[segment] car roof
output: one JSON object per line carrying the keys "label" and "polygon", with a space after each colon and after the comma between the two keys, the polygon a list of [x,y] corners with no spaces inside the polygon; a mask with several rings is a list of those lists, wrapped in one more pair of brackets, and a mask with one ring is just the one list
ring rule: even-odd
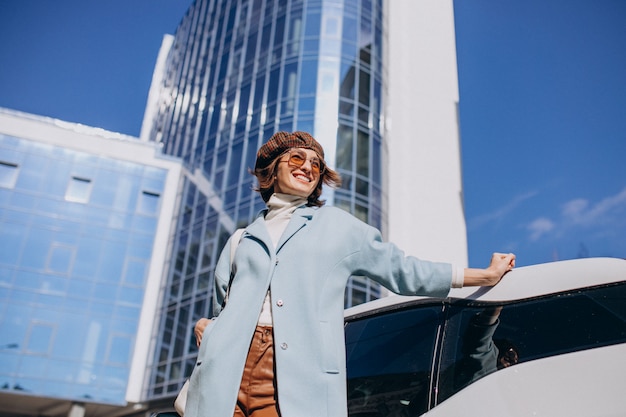
{"label": "car roof", "polygon": [[[501,282],[493,287],[469,287],[458,289],[452,289],[446,300],[463,300],[487,302],[506,302],[531,298],[583,288],[618,282],[626,280],[626,259],[614,258],[585,258],[553,262],[516,268],[505,275]],[[407,303],[426,302],[430,301],[443,300],[429,297],[403,296],[393,295],[352,307],[345,311],[345,317],[350,318],[371,312],[375,310],[397,307]]]}

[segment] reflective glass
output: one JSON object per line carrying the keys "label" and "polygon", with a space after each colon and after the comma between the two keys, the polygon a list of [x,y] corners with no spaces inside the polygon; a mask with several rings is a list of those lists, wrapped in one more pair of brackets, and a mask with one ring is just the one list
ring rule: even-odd
{"label": "reflective glass", "polygon": [[[46,368],[47,358],[40,356],[26,355],[22,355],[21,359],[19,375],[26,380],[29,378],[41,378],[42,374]],[[30,391],[34,385],[25,384],[23,387],[25,391]]]}
{"label": "reflective glass", "polygon": [[357,167],[356,165],[357,173],[364,176],[368,176],[370,168],[369,159],[369,138],[367,134],[361,130],[359,130],[357,136],[357,149],[356,159]]}
{"label": "reflective glass", "polygon": [[97,178],[102,180],[95,181],[91,198],[91,202],[100,206],[111,207],[115,201],[115,197],[119,188],[123,188],[126,180],[121,178],[119,172],[104,170],[100,170]]}
{"label": "reflective glass", "polygon": [[69,201],[80,202],[84,203],[88,201],[91,192],[92,184],[91,180],[87,178],[73,177],[70,180],[65,196],[65,199]]}
{"label": "reflective glass", "polygon": [[0,262],[4,265],[14,265],[19,258],[21,251],[22,243],[21,243],[24,238],[22,225],[11,222],[2,222],[2,227],[0,243]]}
{"label": "reflective glass", "polygon": [[143,299],[143,289],[134,288],[128,287],[122,287],[119,291],[117,300],[120,302],[138,306],[140,306]]}
{"label": "reflective glass", "polygon": [[75,248],[71,247],[53,245],[51,248],[49,259],[48,257],[47,269],[54,272],[66,274],[69,272],[70,266],[75,252]]}
{"label": "reflective glass", "polygon": [[137,203],[136,202],[139,195],[139,186],[137,181],[129,181],[129,178],[125,178],[125,180],[119,183],[115,190],[115,196],[113,206],[116,210],[129,211],[133,211]]}
{"label": "reflective glass", "polygon": [[427,409],[430,384],[431,366],[438,327],[441,319],[441,306],[404,311],[363,320],[359,320],[348,323],[345,328],[347,360],[348,404],[350,415],[376,415],[382,408],[390,415],[420,415]]}
{"label": "reflective glass", "polygon": [[128,260],[127,265],[125,270],[124,281],[127,284],[139,286],[143,285],[145,277],[147,265],[145,261],[133,260]]}
{"label": "reflective glass", "polygon": [[27,235],[24,247],[22,254],[21,263],[25,266],[32,268],[41,269],[45,268],[46,261],[48,256],[49,249],[53,241],[53,232],[45,229],[32,229]]}
{"label": "reflective glass", "polygon": [[321,21],[321,16],[319,12],[309,11],[305,14],[306,18],[304,37],[319,37],[320,33]]}
{"label": "reflective glass", "polygon": [[[46,353],[50,350],[54,329],[53,325],[49,324],[40,323],[38,324],[33,324],[29,330],[28,339],[26,348],[28,352],[37,353]],[[21,369],[24,369],[23,365]]]}
{"label": "reflective glass", "polygon": [[98,266],[98,261],[103,243],[103,240],[90,236],[95,236],[92,235],[81,237],[78,246],[73,271],[74,275],[92,278],[94,277]]}
{"label": "reflective glass", "polygon": [[132,344],[132,336],[115,335],[111,337],[109,352],[108,362],[116,363],[121,364],[127,364],[129,363]]}
{"label": "reflective glass", "polygon": [[47,156],[33,154],[32,153],[26,155],[20,170],[20,174],[17,180],[16,188],[26,190],[36,191],[40,190],[46,179],[49,162]]}
{"label": "reflective glass", "polygon": [[104,242],[101,249],[99,266],[96,275],[98,279],[110,282],[116,283],[121,281],[124,260],[125,252],[125,247],[114,242]]}
{"label": "reflective glass", "polygon": [[16,182],[19,170],[17,164],[6,162],[0,161],[0,187],[13,188]]}
{"label": "reflective glass", "polygon": [[156,217],[151,217],[140,215],[135,215],[132,222],[132,232],[143,232],[147,233],[152,234],[156,231],[157,221],[158,221]]}
{"label": "reflective glass", "polygon": [[544,297],[513,304],[473,307],[453,305],[449,314],[451,318],[447,326],[440,373],[438,403],[443,401],[466,386],[491,373],[525,362],[592,348],[626,342],[626,284],[621,284]]}
{"label": "reflective glass", "polygon": [[150,214],[157,215],[158,211],[160,199],[160,195],[157,193],[145,191],[142,191],[140,195],[139,194],[138,212],[146,214]]}

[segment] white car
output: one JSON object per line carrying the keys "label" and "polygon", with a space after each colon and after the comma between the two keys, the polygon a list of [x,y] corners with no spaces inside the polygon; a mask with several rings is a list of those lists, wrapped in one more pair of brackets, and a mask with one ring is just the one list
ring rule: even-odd
{"label": "white car", "polygon": [[446,299],[391,296],[346,310],[347,367],[349,415],[353,417],[464,416],[498,417],[509,416],[553,416],[584,417],[626,415],[626,260],[611,258],[588,258],[516,268],[493,288],[466,288],[452,291]]}

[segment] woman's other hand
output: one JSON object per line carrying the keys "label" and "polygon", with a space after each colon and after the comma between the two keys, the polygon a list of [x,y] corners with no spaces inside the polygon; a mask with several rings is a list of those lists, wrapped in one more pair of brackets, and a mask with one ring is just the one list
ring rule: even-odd
{"label": "woman's other hand", "polygon": [[196,323],[194,327],[194,332],[196,339],[198,348],[200,346],[202,339],[203,333],[207,326],[211,321],[210,319],[206,318],[200,318]]}

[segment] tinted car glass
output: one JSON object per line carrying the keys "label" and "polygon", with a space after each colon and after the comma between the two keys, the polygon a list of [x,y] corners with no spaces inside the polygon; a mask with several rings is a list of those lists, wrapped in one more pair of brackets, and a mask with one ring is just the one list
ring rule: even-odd
{"label": "tinted car glass", "polygon": [[[508,366],[537,359],[593,348],[626,342],[626,283],[544,297],[512,304],[479,306],[458,303],[450,306],[447,313],[442,356],[437,390],[438,394],[437,403],[441,402],[471,383],[490,373]],[[489,318],[497,320],[491,325]]]}
{"label": "tinted car glass", "polygon": [[431,377],[432,364],[436,340],[442,317],[442,304],[437,305],[423,306],[416,309],[396,311],[369,318],[351,321],[346,324],[347,374],[349,416],[354,417],[365,417],[407,415],[418,415],[427,410]]}

